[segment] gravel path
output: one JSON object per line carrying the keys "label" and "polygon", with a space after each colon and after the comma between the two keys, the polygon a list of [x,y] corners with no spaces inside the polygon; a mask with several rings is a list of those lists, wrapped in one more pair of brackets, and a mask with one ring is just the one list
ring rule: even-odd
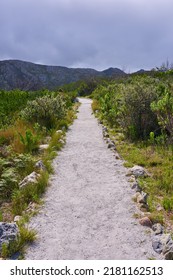
{"label": "gravel path", "polygon": [[38,238],[34,244],[28,248],[26,255],[26,259],[53,259],[57,260],[74,259],[146,259],[153,257],[158,258],[159,256],[152,250],[151,239],[151,234],[148,228],[142,227],[133,216],[136,210],[136,206],[132,200],[133,191],[131,190],[126,176],[127,170],[123,166],[123,161],[115,159],[114,151],[109,150],[102,136],[102,130],[94,116],[91,113],[91,100],[87,99],[81,99],[82,104],[79,109],[78,118],[70,128],[67,134],[67,142],[64,148],[54,162],[55,173],[50,180],[50,186],[45,195],[45,203],[40,213],[31,219],[30,226],[38,231]]}

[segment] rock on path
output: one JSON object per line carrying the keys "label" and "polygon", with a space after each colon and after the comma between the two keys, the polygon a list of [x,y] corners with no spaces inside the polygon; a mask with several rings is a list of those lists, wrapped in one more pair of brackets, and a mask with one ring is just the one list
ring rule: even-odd
{"label": "rock on path", "polygon": [[50,185],[44,197],[45,203],[40,213],[31,219],[30,227],[36,229],[38,233],[38,238],[34,244],[28,248],[26,255],[26,259],[53,259],[58,260],[93,259],[145,259],[153,257],[157,258],[160,256],[152,250],[151,233],[139,224],[137,220],[132,217],[137,208],[132,200],[133,191],[130,188],[125,175],[128,171],[124,168],[121,160],[116,160],[114,153],[107,148],[102,136],[102,130],[91,111],[91,100],[87,99],[79,99],[82,103],[79,109],[78,117],[68,131],[66,145],[54,162],[55,173],[50,180]]}

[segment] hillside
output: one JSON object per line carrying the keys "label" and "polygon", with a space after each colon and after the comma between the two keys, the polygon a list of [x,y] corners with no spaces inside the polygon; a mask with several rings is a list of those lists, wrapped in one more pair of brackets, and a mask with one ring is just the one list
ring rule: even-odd
{"label": "hillside", "polygon": [[93,77],[115,77],[125,75],[123,71],[117,68],[110,68],[103,71],[97,71],[93,69],[86,68],[70,68],[59,66],[52,66],[42,65],[16,60],[5,60],[0,62],[0,89],[10,90],[17,88],[24,90],[36,90],[44,88],[50,89],[50,90],[62,85],[66,84],[80,80],[84,80]]}

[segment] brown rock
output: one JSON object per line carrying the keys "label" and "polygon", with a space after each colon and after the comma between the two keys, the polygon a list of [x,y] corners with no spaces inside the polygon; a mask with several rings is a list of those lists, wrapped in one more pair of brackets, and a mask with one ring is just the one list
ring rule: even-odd
{"label": "brown rock", "polygon": [[150,219],[148,217],[144,217],[140,219],[139,222],[142,226],[151,227],[152,227],[152,223]]}

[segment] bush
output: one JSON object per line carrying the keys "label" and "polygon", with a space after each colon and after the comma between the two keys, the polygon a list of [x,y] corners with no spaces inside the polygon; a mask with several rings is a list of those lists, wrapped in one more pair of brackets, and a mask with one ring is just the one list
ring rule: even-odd
{"label": "bush", "polygon": [[120,123],[123,128],[125,133],[127,137],[133,140],[146,139],[149,137],[151,131],[157,134],[159,130],[159,126],[156,115],[150,108],[151,103],[157,98],[157,94],[155,85],[147,83],[141,80],[134,83],[126,86],[124,90],[124,105],[120,115]]}
{"label": "bush", "polygon": [[171,141],[173,144],[173,92],[172,88],[166,88],[165,86],[164,92],[160,99],[159,100],[152,103],[151,106],[152,111],[156,113],[158,120],[158,121],[164,132],[165,132],[168,134]]}
{"label": "bush", "polygon": [[22,118],[32,123],[37,123],[41,125],[41,126],[45,126],[48,129],[55,128],[58,120],[60,120],[64,117],[66,112],[65,108],[65,104],[62,99],[62,98],[59,94],[55,97],[53,97],[49,95],[50,96],[45,96],[32,101],[27,102],[27,106],[21,113]]}

